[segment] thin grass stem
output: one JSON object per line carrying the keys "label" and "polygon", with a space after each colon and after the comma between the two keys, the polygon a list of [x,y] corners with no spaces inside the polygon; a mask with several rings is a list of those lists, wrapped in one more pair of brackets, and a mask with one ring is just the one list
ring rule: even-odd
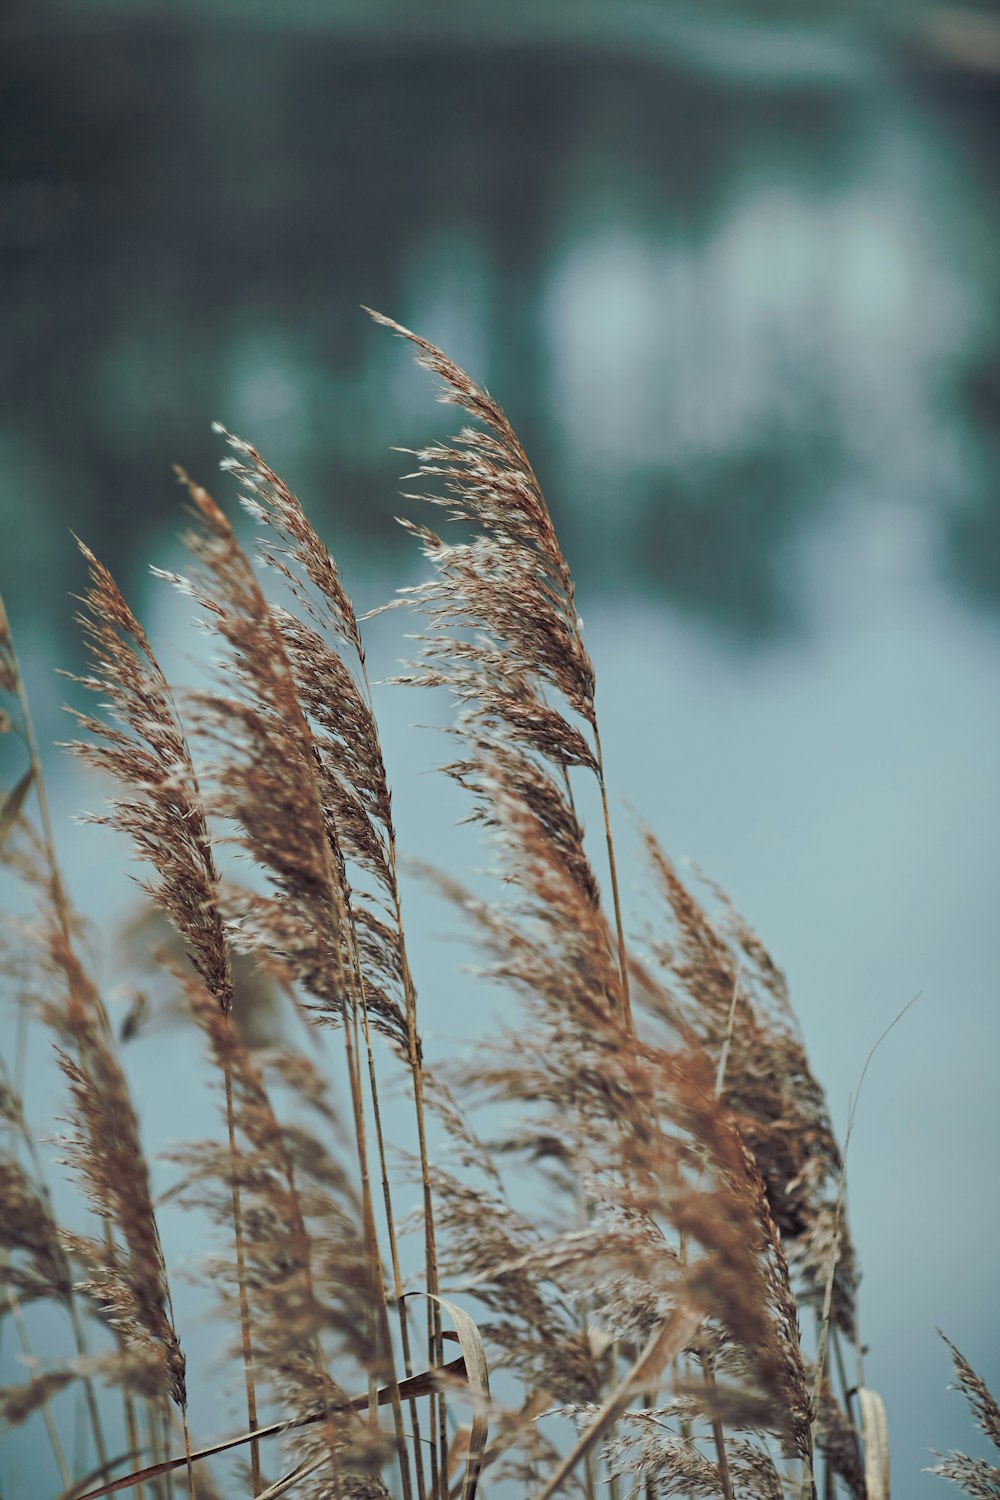
{"label": "thin grass stem", "polygon": [[634,1026],[631,1005],[627,955],[617,870],[600,735],[595,718],[593,727],[597,768],[597,778],[600,789],[616,931],[619,965],[621,977],[621,999],[623,1020],[629,1033],[634,1032]]}
{"label": "thin grass stem", "polygon": [[[723,1500],[735,1500],[728,1460],[723,1424],[713,1410],[710,1422],[717,1459],[720,1483]],[[703,1354],[702,1361],[704,1381],[709,1397],[710,1409],[715,1405],[717,1390],[713,1363],[710,1355]]]}
{"label": "thin grass stem", "polygon": [[[367,1156],[367,1137],[357,1053],[360,1040],[358,995],[352,992],[352,1016],[345,1017],[344,1032],[357,1153],[362,1189],[362,1209],[365,1237],[375,1302],[376,1348],[381,1343],[390,1392],[404,1500],[412,1500],[412,1487],[408,1451],[403,1435],[402,1412],[388,1315],[387,1296],[374,1216]],[[370,1402],[372,1420],[377,1424],[377,1397]]]}
{"label": "thin grass stem", "polygon": [[[405,1376],[409,1378],[413,1374],[406,1307],[404,1299],[394,1215],[382,1124],[375,1063],[371,1035],[364,978],[361,966],[353,917],[351,923],[352,960],[356,966],[362,994],[361,1010],[373,1115],[393,1278],[394,1293],[397,1306]],[[413,1427],[414,1460],[419,1500],[424,1500],[425,1485],[418,1413],[415,1400],[410,1400],[410,1410]]]}
{"label": "thin grass stem", "polygon": [[[417,1020],[416,993],[408,958],[399,885],[395,829],[390,816],[387,837],[389,871],[402,977],[407,1035],[408,1060],[411,1074],[417,1130],[423,1204],[425,1265],[428,1296],[427,1301],[428,1365],[443,1365],[442,1316],[436,1299],[439,1289],[433,1198],[426,1134],[423,1067]],[[437,1434],[437,1447],[431,1446],[432,1492],[437,1497],[440,1473],[447,1486],[447,1424],[444,1392],[433,1392],[429,1404],[431,1431]],[[374,723],[374,703],[363,645],[359,644],[357,654],[368,709]],[[417,1466],[418,1489],[422,1500],[424,1480],[422,1454]]]}
{"label": "thin grass stem", "polygon": [[855,1402],[858,1388],[850,1386],[848,1378],[838,1330],[834,1326],[831,1341],[845,1410],[849,1421],[856,1454],[859,1464],[862,1460],[860,1429],[855,1410]]}
{"label": "thin grass stem", "polygon": [[[64,1488],[69,1488],[72,1482],[70,1473],[52,1412],[50,1400],[47,1396],[41,1404],[42,1415],[52,1450]],[[27,1326],[16,1294],[9,1286],[5,1291],[8,1307],[15,1325],[23,1353],[30,1366],[34,1364],[34,1352]]]}
{"label": "thin grass stem", "polygon": [[192,1462],[192,1447],[186,1409],[182,1409],[181,1416],[186,1462],[186,1470],[188,1482],[189,1500],[197,1500],[197,1493],[194,1470],[194,1466]]}
{"label": "thin grass stem", "polygon": [[[143,1446],[140,1442],[135,1403],[127,1387],[124,1391],[124,1412],[127,1442],[130,1451],[141,1456]],[[140,1481],[135,1487],[137,1500],[142,1500],[146,1489]],[[154,1444],[152,1456],[155,1460],[156,1453]]]}
{"label": "thin grass stem", "polygon": [[[246,1279],[246,1264],[241,1197],[237,1174],[237,1157],[231,1062],[226,1058],[224,1066],[224,1080],[227,1126],[231,1171],[231,1194],[240,1314],[241,1340],[248,1422],[249,1430],[256,1431],[258,1425],[249,1303]],[[262,1487],[259,1444],[255,1439],[250,1446],[251,1478],[252,1492],[255,1497]]]}

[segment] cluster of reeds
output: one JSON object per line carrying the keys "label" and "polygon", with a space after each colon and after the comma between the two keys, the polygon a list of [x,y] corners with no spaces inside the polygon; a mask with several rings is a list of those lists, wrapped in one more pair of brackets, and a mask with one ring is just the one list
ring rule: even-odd
{"label": "cluster of reeds", "polygon": [[[209,493],[180,473],[192,503],[191,576],[162,575],[194,600],[217,657],[207,689],[175,694],[115,580],[85,546],[89,583],[81,613],[99,705],[72,749],[119,785],[102,819],[126,835],[149,874],[143,889],[179,938],[153,955],[220,1084],[219,1137],[173,1150],[173,1189],[215,1246],[208,1279],[233,1330],[225,1371],[243,1390],[245,1430],[198,1449],[186,1368],[137,1115],[81,929],[60,877],[28,703],[6,618],[0,618],[0,686],[13,700],[3,726],[24,736],[27,766],[0,814],[3,859],[33,896],[32,910],[8,926],[3,963],[16,1005],[51,1030],[67,1086],[62,1154],[94,1217],[91,1233],[60,1229],[12,1067],[3,1072],[2,1247],[5,1307],[22,1338],[28,1378],[1,1394],[7,1422],[44,1421],[68,1495],[201,1493],[471,1500],[477,1492],[515,1495],[797,1497],[889,1494],[883,1408],[863,1382],[842,1157],[777,969],[755,935],[711,886],[699,900],[649,833],[644,843],[661,915],[639,943],[626,936],[590,658],[575,607],[573,582],[536,477],[502,410],[437,348],[379,316],[410,343],[469,421],[452,440],[414,454],[421,499],[441,511],[449,538],[408,521],[428,563],[425,580],[393,602],[424,617],[417,659],[399,680],[448,690],[456,706],[449,765],[493,851],[496,880],[490,900],[427,868],[480,948],[483,974],[509,996],[511,1016],[472,1065],[429,1065],[408,951],[393,811],[358,622],[335,563],[295,497],[250,444],[225,432],[228,468],[261,535],[254,561]],[[241,1022],[239,974],[251,963],[339,1049],[253,1047]],[[45,1300],[64,1312],[72,1348],[61,1361],[33,1355],[27,1305]],[[384,1092],[403,1081],[413,1107],[412,1151],[401,1164],[384,1132]],[[91,1433],[71,1466],[55,1412],[74,1386]],[[959,1375],[996,1438],[997,1409],[963,1364]],[[237,845],[254,873],[244,885],[225,876],[224,845]],[[603,826],[591,841],[579,809],[593,793]],[[415,1192],[420,1254],[401,1236]],[[502,1138],[484,1138],[473,1121],[500,1117]],[[965,1483],[970,1460],[951,1459],[944,1470]]]}

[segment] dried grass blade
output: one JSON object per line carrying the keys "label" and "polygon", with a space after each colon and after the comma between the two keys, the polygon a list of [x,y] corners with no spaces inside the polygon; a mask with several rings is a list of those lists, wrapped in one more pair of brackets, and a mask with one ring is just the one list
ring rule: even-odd
{"label": "dried grass blade", "polygon": [[[189,1461],[193,1463],[231,1451],[249,1443],[280,1435],[324,1420],[327,1412],[316,1412],[294,1421],[280,1421],[224,1440],[192,1452],[161,1461],[82,1494],[77,1487],[64,1493],[58,1500],[96,1500],[185,1467]],[[426,1370],[398,1384],[398,1394],[402,1400],[433,1394],[442,1375],[459,1378],[468,1373],[464,1355],[439,1368]],[[368,1407],[370,1395],[366,1392],[346,1402],[340,1410],[362,1412]],[[377,1403],[381,1406],[391,1404],[396,1392],[396,1386],[386,1385],[377,1391]]]}
{"label": "dried grass blade", "polygon": [[420,1292],[409,1294],[427,1297],[447,1312],[455,1326],[463,1356],[463,1363],[470,1392],[473,1397],[473,1413],[466,1457],[466,1468],[461,1492],[462,1500],[474,1500],[482,1467],[488,1432],[488,1422],[484,1408],[489,1399],[489,1368],[484,1341],[475,1320],[463,1309],[448,1299],[435,1294]]}
{"label": "dried grass blade", "polygon": [[71,1487],[58,1496],[55,1500],[76,1500],[86,1486],[90,1485],[112,1470],[127,1462],[133,1461],[140,1456],[141,1448],[137,1447],[126,1450],[114,1458],[109,1458],[107,1462],[95,1467],[83,1476],[75,1481]]}
{"label": "dried grass blade", "polygon": [[665,1365],[679,1354],[695,1335],[702,1322],[701,1312],[683,1304],[678,1306],[654,1333],[624,1379],[608,1398],[593,1421],[539,1494],[538,1500],[547,1500],[559,1491],[574,1469],[593,1449],[604,1433],[622,1414],[638,1391],[648,1382],[656,1381]]}
{"label": "dried grass blade", "polygon": [[886,1410],[882,1398],[873,1390],[863,1387],[858,1390],[861,1413],[865,1463],[865,1486],[868,1500],[890,1500],[889,1473],[889,1453]]}

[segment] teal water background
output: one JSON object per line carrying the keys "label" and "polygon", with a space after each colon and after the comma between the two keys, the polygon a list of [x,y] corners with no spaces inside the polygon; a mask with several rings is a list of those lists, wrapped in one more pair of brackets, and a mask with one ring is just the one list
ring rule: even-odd
{"label": "teal water background", "polygon": [[[997,1389],[997,1166],[1000,503],[997,496],[1000,339],[997,247],[1000,74],[990,64],[991,12],[901,11],[680,10],[670,6],[509,8],[501,18],[454,7],[56,5],[36,3],[7,11],[0,64],[0,577],[46,745],[67,735],[55,667],[80,665],[69,594],[83,583],[70,526],[113,566],[181,677],[201,671],[183,607],[145,574],[146,563],[177,564],[180,509],[168,466],[178,460],[211,484],[219,454],[212,417],[251,437],[301,495],[365,609],[419,575],[415,556],[393,526],[401,460],[388,450],[445,430],[428,381],[358,309],[372,303],[442,344],[499,395],[534,458],[579,582],[578,601],[595,665],[612,792],[624,829],[637,808],[676,857],[691,856],[728,890],[786,970],[813,1059],[841,1129],[868,1047],[913,994],[922,996],[873,1063],[851,1150],[852,1225],[861,1257],[869,1381],[887,1400],[898,1494],[945,1494],[943,1482],[921,1473],[932,1447],[979,1450],[933,1327],[942,1326]],[[461,873],[485,857],[454,825],[462,806],[428,770],[443,751],[415,722],[444,721],[447,708],[383,688],[379,697],[403,845]],[[70,820],[104,793],[51,748],[46,760],[70,885],[101,940],[133,900],[114,842]],[[461,973],[462,952],[436,941],[449,920],[411,880],[415,960],[431,1047],[467,1043],[487,1021]],[[154,1032],[128,1051],[154,1146],[178,1134],[177,1088],[207,1130],[179,1036]],[[38,1429],[5,1449],[12,1495],[56,1492]],[[403,649],[401,616],[372,624],[374,670],[386,675]],[[645,874],[626,859],[625,898],[641,906]],[[4,785],[18,774],[10,737],[0,747]],[[17,1375],[12,1343],[3,1339],[4,1380]],[[185,1230],[171,1221],[167,1240],[183,1259]]]}

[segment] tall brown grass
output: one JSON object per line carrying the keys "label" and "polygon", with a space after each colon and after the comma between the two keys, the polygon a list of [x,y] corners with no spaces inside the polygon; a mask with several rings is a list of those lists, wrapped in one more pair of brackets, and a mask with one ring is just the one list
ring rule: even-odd
{"label": "tall brown grass", "polygon": [[[3,724],[24,737],[26,766],[0,814],[3,861],[31,894],[34,914],[9,925],[3,962],[19,1007],[51,1032],[67,1085],[62,1153],[94,1219],[90,1233],[60,1229],[13,1071],[2,1075],[4,1295],[30,1367],[25,1382],[1,1394],[7,1422],[41,1421],[68,1495],[212,1493],[473,1500],[476,1494],[760,1497],[888,1494],[883,1409],[860,1373],[856,1266],[847,1225],[842,1158],[777,966],[718,890],[688,887],[650,832],[644,847],[660,918],[640,946],[627,938],[592,665],[584,643],[570,574],[536,475],[500,406],[432,344],[374,314],[409,343],[468,421],[452,440],[414,453],[417,500],[438,508],[446,535],[407,519],[428,564],[425,580],[392,603],[424,618],[417,659],[398,680],[451,693],[455,755],[444,770],[463,790],[496,860],[489,901],[431,867],[422,872],[453,903],[507,1004],[471,1066],[425,1056],[401,890],[392,802],[367,673],[363,632],[335,563],[297,499],[251,444],[224,432],[227,468],[260,534],[255,563],[208,492],[179,471],[192,505],[191,576],[160,575],[193,599],[218,657],[208,689],[175,693],[116,581],[84,545],[90,580],[79,617],[93,666],[77,683],[100,700],[72,750],[119,786],[101,819],[127,836],[148,873],[144,892],[179,937],[151,954],[220,1083],[219,1135],[173,1151],[174,1197],[215,1247],[208,1280],[233,1332],[219,1381],[243,1391],[244,1429],[199,1449],[173,1295],[136,1108],[59,868],[28,702],[6,616],[0,617],[0,687],[13,701]],[[250,961],[339,1048],[249,1046],[235,976]],[[27,1308],[39,1301],[64,1310],[70,1342],[64,1359],[34,1357]],[[91,1435],[71,1472],[54,1403],[77,1387]],[[403,1159],[385,1136],[385,1095],[404,1084],[414,1115]],[[994,1440],[1000,1419],[989,1395],[957,1354],[959,1380]],[[996,1494],[995,1481],[955,1455],[941,1469],[973,1494]],[[421,1254],[409,1255],[401,1233],[416,1181]],[[580,812],[591,782],[601,811],[600,840],[589,839]],[[232,843],[255,872],[247,885],[223,877]],[[475,1121],[496,1121],[498,1104],[506,1121],[501,1138],[483,1136]]]}

